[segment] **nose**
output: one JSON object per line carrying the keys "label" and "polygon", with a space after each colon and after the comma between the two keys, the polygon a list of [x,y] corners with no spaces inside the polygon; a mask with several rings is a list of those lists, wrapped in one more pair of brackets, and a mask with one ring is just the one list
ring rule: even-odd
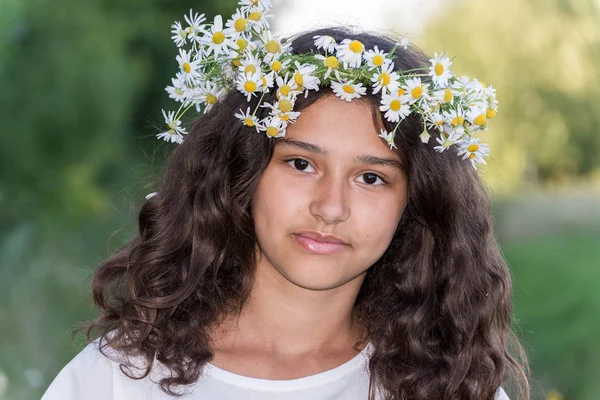
{"label": "nose", "polygon": [[326,224],[333,224],[342,222],[348,219],[350,213],[349,200],[349,189],[346,183],[342,178],[330,174],[322,177],[316,185],[310,206],[310,212],[316,218],[320,219]]}

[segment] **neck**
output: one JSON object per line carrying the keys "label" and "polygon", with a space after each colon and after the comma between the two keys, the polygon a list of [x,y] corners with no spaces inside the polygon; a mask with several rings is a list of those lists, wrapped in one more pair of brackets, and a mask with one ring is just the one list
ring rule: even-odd
{"label": "neck", "polygon": [[218,348],[230,349],[237,347],[258,349],[267,353],[284,357],[318,353],[324,350],[342,352],[354,348],[363,349],[366,341],[360,341],[363,327],[353,316],[354,304],[365,275],[364,274],[336,288],[325,290],[312,290],[297,286],[288,280],[263,257],[258,262],[253,287],[249,298],[239,315],[227,317],[215,331],[213,336],[214,346]]}

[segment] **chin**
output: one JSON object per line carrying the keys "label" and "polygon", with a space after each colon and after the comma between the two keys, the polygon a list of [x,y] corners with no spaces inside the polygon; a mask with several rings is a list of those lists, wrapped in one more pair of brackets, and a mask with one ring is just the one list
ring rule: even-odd
{"label": "chin", "polygon": [[358,277],[356,274],[349,274],[349,271],[344,270],[344,263],[339,264],[332,262],[320,262],[313,260],[299,260],[292,265],[288,264],[277,268],[278,271],[289,281],[295,285],[310,290],[328,290],[336,288],[345,284]]}

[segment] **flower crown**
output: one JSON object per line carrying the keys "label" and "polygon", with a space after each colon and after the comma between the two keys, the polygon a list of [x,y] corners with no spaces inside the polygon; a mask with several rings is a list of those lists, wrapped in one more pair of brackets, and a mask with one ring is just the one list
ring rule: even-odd
{"label": "flower crown", "polygon": [[[178,21],[172,25],[172,39],[180,50],[176,59],[180,67],[171,85],[166,87],[169,96],[182,104],[176,112],[163,113],[168,129],[156,136],[160,139],[181,144],[187,132],[181,125],[181,118],[193,105],[197,112],[207,113],[229,89],[235,88],[247,97],[248,103],[254,97],[259,97],[258,104],[234,114],[243,124],[265,133],[270,137],[284,137],[288,124],[294,123],[300,114],[293,109],[298,95],[329,86],[337,97],[349,102],[366,94],[369,87],[374,95],[380,93],[380,109],[386,120],[395,125],[391,133],[382,128],[379,135],[393,150],[396,132],[402,121],[409,115],[415,113],[419,115],[425,127],[420,137],[424,144],[430,141],[429,129],[438,128],[435,150],[441,153],[452,146],[458,146],[458,156],[469,160],[476,169],[476,163],[484,164],[490,148],[473,135],[487,129],[488,120],[494,117],[498,108],[494,89],[466,76],[455,77],[449,68],[452,62],[445,54],[436,52],[429,67],[400,71],[394,70],[394,53],[399,46],[407,49],[408,41],[405,37],[387,53],[377,47],[368,50],[359,40],[345,39],[338,43],[332,36],[313,36],[315,48],[323,53],[292,54],[289,40],[272,36],[267,18],[272,7],[271,0],[239,0],[239,7],[223,27],[223,18],[218,14],[212,23],[205,24],[205,15],[191,12],[185,16],[186,28]],[[263,102],[263,97],[275,87],[276,99],[273,103]],[[256,115],[260,107],[270,108],[269,116],[261,119]]]}

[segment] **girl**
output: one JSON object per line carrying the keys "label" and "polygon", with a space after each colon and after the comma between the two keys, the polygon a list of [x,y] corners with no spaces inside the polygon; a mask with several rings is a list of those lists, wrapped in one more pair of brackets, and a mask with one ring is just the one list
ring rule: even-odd
{"label": "girl", "polygon": [[[139,234],[96,270],[93,281],[93,299],[101,314],[87,329],[99,335],[59,373],[42,400],[168,399],[178,396],[195,399],[326,399],[487,400],[508,398],[500,386],[512,381],[518,399],[529,399],[524,369],[507,350],[520,347],[511,331],[511,284],[508,270],[493,236],[489,197],[472,165],[486,154],[485,147],[469,136],[460,140],[455,132],[472,132],[482,127],[466,100],[477,81],[447,80],[448,60],[437,60],[444,70],[433,64],[431,74],[407,75],[415,71],[427,71],[428,59],[416,49],[404,47],[385,37],[335,28],[301,34],[288,43],[273,40],[262,19],[251,13],[267,14],[269,3],[242,1],[228,32],[217,19],[210,29],[200,24],[203,17],[190,15],[188,30],[175,26],[176,42],[190,41],[199,54],[195,61],[183,50],[178,58],[182,70],[168,91],[186,107],[201,104],[205,113],[194,121],[189,134],[180,126],[180,114],[165,114],[170,129],[159,137],[182,143],[172,154],[158,193],[148,199],[139,213]],[[209,66],[223,54],[242,72],[234,79],[224,66],[220,78],[210,78]],[[240,41],[247,29],[262,33],[261,50]],[[375,74],[368,90],[362,72]],[[490,98],[486,118],[491,118],[496,105]],[[185,91],[198,88],[192,101]],[[460,144],[458,158],[452,144]]]}

